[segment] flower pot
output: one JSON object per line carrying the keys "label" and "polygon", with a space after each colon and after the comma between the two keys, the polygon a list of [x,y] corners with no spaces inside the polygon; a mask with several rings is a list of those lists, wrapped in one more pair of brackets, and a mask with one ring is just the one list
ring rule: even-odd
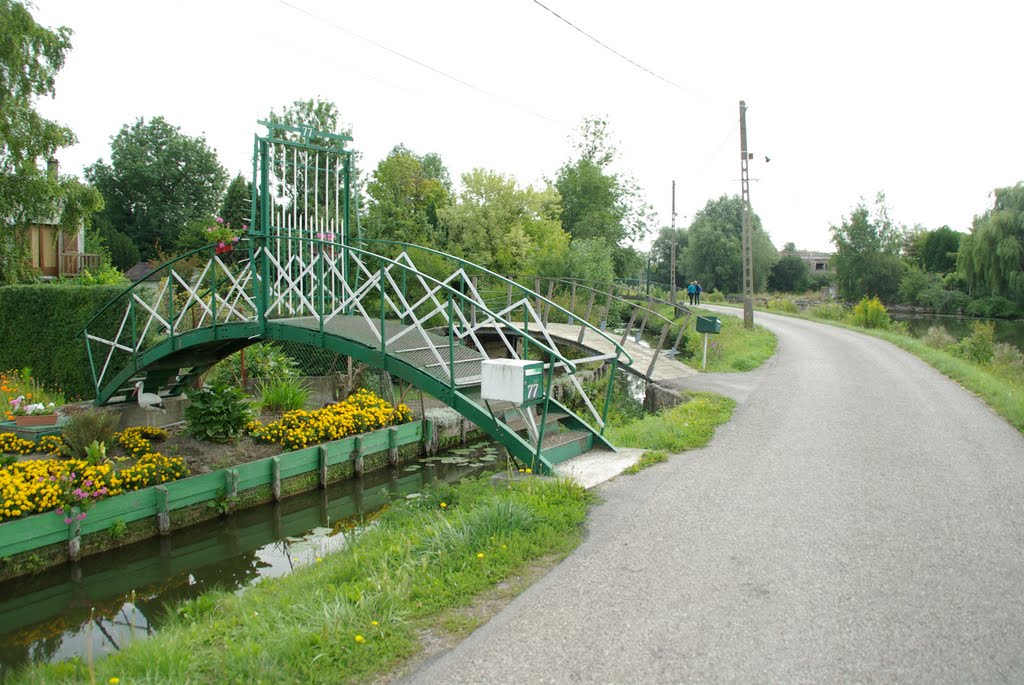
{"label": "flower pot", "polygon": [[231,252],[233,248],[233,244],[228,244],[220,243],[215,248],[215,254],[223,254],[229,252]]}
{"label": "flower pot", "polygon": [[51,414],[19,416],[14,416],[15,423],[17,427],[48,425],[56,425],[58,417],[56,413]]}

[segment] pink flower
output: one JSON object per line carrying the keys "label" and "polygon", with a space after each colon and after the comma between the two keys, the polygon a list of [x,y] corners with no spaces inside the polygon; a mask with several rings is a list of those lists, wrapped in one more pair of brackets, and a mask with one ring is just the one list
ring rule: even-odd
{"label": "pink flower", "polygon": [[216,217],[215,220],[217,223],[222,225],[225,223],[223,218],[219,217]]}
{"label": "pink flower", "polygon": [[61,507],[59,507],[55,509],[55,512],[59,515],[63,515],[64,511],[65,510]]}
{"label": "pink flower", "polygon": [[83,512],[79,514],[78,513],[77,520],[81,521],[82,520],[86,517],[86,513]]}
{"label": "pink flower", "polygon": [[64,522],[66,525],[70,525],[73,521],[73,519],[71,518],[64,518]]}

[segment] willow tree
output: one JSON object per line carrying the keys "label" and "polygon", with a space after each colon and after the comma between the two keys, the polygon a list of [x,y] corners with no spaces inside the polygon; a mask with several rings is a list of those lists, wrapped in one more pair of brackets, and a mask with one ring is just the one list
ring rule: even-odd
{"label": "willow tree", "polygon": [[971,232],[961,240],[957,263],[958,270],[966,279],[972,296],[1001,296],[1014,301],[1019,307],[1024,306],[1024,181],[1014,186],[996,189],[994,206],[980,216],[975,217]]}

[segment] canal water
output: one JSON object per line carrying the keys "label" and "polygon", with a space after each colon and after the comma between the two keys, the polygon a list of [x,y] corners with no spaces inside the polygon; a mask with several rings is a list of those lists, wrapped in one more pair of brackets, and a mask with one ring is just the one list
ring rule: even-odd
{"label": "canal water", "polygon": [[505,451],[493,443],[481,442],[443,454],[335,484],[326,489],[302,494],[179,530],[166,537],[149,539],[31,575],[0,583],[0,682],[27,661],[57,661],[75,657],[99,657],[156,632],[175,604],[212,589],[238,591],[265,578],[285,575],[298,566],[314,563],[318,556],[344,548],[347,532],[360,526],[365,517],[395,499],[414,496],[433,483],[452,482],[464,477],[505,468]]}
{"label": "canal water", "polygon": [[975,322],[981,321],[993,323],[995,328],[995,341],[1013,345],[1024,352],[1024,319],[1011,320],[1001,319],[983,319],[948,316],[927,315],[922,316],[903,314],[889,314],[893,320],[906,322],[912,335],[919,338],[925,335],[931,326],[939,326],[959,340],[971,334]]}

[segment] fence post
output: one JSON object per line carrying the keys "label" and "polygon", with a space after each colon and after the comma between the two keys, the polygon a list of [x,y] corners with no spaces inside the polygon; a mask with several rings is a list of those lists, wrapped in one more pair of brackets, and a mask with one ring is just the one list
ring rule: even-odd
{"label": "fence post", "polygon": [[667,322],[663,327],[658,344],[655,350],[650,364],[647,371],[646,375],[648,379],[653,379],[652,375],[659,355],[663,346],[670,328],[670,326]]}
{"label": "fence post", "polygon": [[168,491],[165,485],[159,485],[155,487],[155,493],[157,513],[157,526],[159,535],[167,535],[170,531],[170,527],[168,497]]}
{"label": "fence post", "polygon": [[69,512],[71,518],[71,522],[68,526],[68,557],[69,561],[78,561],[81,554],[81,528],[80,521],[78,517],[81,512],[80,507],[72,507]]}
{"label": "fence post", "polygon": [[355,448],[353,453],[354,463],[354,472],[357,477],[362,477],[364,470],[363,443],[363,439],[361,435],[355,437]]}
{"label": "fence post", "polygon": [[397,466],[398,462],[398,430],[393,427],[388,429],[388,454],[389,464],[392,466]]}
{"label": "fence post", "polygon": [[327,478],[327,449],[322,445],[318,445],[319,471],[319,487],[322,489],[326,488],[328,483]]}
{"label": "fence post", "polygon": [[275,502],[280,501],[281,497],[281,473],[280,460],[278,456],[274,456],[271,460],[272,480],[271,489],[272,487],[272,497]]}

